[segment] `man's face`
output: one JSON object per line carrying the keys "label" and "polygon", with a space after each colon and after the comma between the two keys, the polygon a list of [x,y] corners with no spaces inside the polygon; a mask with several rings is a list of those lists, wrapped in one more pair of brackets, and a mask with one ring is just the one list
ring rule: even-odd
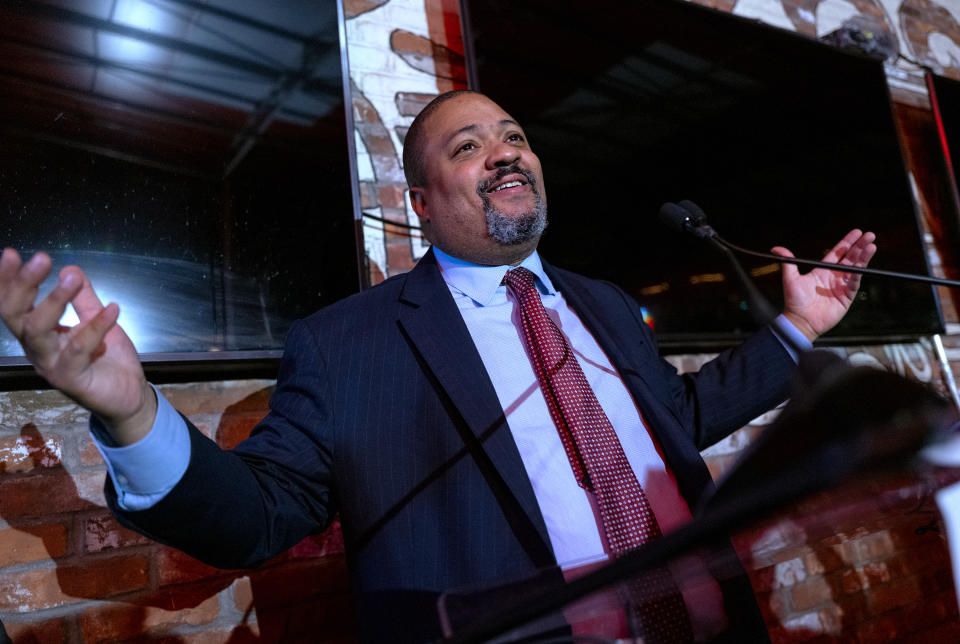
{"label": "man's face", "polygon": [[546,222],[546,202],[539,159],[532,151],[520,126],[496,104],[482,95],[464,94],[444,102],[426,121],[423,155],[425,164],[426,186],[411,187],[411,199],[425,233],[434,244],[451,255],[481,264],[517,264],[535,249]]}

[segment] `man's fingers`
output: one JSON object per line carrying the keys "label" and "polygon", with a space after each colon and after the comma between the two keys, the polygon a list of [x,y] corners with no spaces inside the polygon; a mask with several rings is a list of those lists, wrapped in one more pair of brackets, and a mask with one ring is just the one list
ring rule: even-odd
{"label": "man's fingers", "polygon": [[69,339],[64,348],[62,358],[68,368],[72,370],[79,370],[85,367],[103,352],[104,339],[107,334],[115,325],[119,315],[119,305],[112,303],[107,306],[103,307],[99,313],[89,320],[78,325],[71,331]]}
{"label": "man's fingers", "polygon": [[867,232],[857,241],[848,254],[848,256],[852,263],[859,266],[866,266],[877,251],[877,247],[874,242],[876,238],[872,232]]}
{"label": "man's fingers", "polygon": [[[797,265],[787,262],[782,262],[781,265],[783,273],[783,277],[788,279],[793,278],[799,275],[799,270]],[[793,253],[784,247],[778,246],[771,249],[771,252],[775,254],[790,258],[794,257]]]}
{"label": "man's fingers", "polygon": [[0,288],[17,272],[22,264],[22,260],[16,250],[12,248],[5,248],[0,256]]}
{"label": "man's fingers", "polygon": [[79,290],[72,302],[78,317],[81,322],[85,322],[95,317],[102,311],[104,307],[86,275],[77,266],[68,266],[61,270],[61,279],[68,275],[72,276],[78,280],[80,284]]}
{"label": "man's fingers", "polygon": [[28,344],[34,343],[38,338],[55,330],[69,303],[79,291],[82,283],[75,275],[61,275],[61,280],[53,290],[24,317],[21,340]]}
{"label": "man's fingers", "polygon": [[20,337],[22,333],[23,316],[32,310],[40,285],[49,273],[51,265],[50,257],[44,253],[36,253],[26,264],[22,263],[18,254],[13,249],[6,249],[0,257],[0,315],[16,337]]}
{"label": "man's fingers", "polygon": [[[843,239],[838,242],[824,257],[822,261],[829,263],[842,263],[849,251],[854,248],[856,243],[862,238],[863,234],[859,229],[853,229],[845,235]],[[851,263],[848,259],[847,263]]]}

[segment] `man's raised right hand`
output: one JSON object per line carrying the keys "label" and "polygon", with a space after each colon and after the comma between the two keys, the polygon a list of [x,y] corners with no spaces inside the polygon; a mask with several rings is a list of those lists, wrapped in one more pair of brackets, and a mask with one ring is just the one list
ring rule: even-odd
{"label": "man's raised right hand", "polygon": [[[117,323],[120,308],[114,302],[104,307],[86,275],[77,266],[68,266],[60,271],[58,284],[45,299],[36,304],[39,286],[50,272],[52,263],[47,253],[37,253],[25,264],[15,250],[8,248],[0,256],[0,317],[23,347],[26,356],[38,373],[52,385],[100,417],[119,445],[128,445],[145,436],[152,426],[157,406],[155,394],[147,382],[133,343]],[[59,322],[68,304],[73,304],[80,323],[73,327],[63,327]]]}

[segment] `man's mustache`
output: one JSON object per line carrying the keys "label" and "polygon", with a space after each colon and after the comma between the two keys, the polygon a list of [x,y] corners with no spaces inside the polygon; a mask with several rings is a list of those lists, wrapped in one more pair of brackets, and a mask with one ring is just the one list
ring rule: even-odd
{"label": "man's mustache", "polygon": [[534,174],[529,170],[515,165],[499,167],[492,176],[478,184],[477,191],[481,196],[485,196],[494,185],[505,177],[511,174],[519,174],[523,176],[534,192],[537,192],[537,186]]}

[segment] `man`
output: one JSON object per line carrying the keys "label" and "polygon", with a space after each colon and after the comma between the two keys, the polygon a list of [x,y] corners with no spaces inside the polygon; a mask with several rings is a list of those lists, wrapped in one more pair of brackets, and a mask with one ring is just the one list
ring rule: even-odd
{"label": "man", "polygon": [[[540,165],[519,125],[495,103],[475,92],[454,92],[437,97],[410,126],[404,155],[413,206],[434,248],[412,271],[316,313],[291,327],[270,413],[236,451],[224,452],[178,416],[145,380],[132,344],[116,324],[118,306],[101,304],[81,270],[68,266],[54,291],[34,307],[38,285],[49,270],[50,259],[41,253],[25,264],[9,248],[0,259],[0,313],[43,378],[94,412],[92,426],[111,473],[106,494],[122,522],[214,565],[233,568],[257,565],[324,527],[340,511],[364,633],[373,641],[423,640],[437,635],[436,598],[446,590],[520,579],[557,563],[565,570],[605,559],[611,551],[609,534],[598,513],[595,482],[576,477],[564,442],[524,345],[516,294],[500,284],[512,266],[531,270],[547,315],[564,336],[613,429],[663,531],[682,523],[710,478],[698,452],[785,397],[793,359],[770,328],[704,367],[698,374],[681,376],[661,360],[637,305],[617,288],[550,267],[534,252],[546,222],[546,199]],[[859,281],[821,270],[802,275],[785,265],[783,330],[811,341],[840,321],[856,293]],[[824,259],[865,266],[874,253],[873,234],[852,231]],[[727,583],[721,609],[734,616],[746,587],[742,579]],[[82,322],[67,332],[56,325],[69,302]]]}

